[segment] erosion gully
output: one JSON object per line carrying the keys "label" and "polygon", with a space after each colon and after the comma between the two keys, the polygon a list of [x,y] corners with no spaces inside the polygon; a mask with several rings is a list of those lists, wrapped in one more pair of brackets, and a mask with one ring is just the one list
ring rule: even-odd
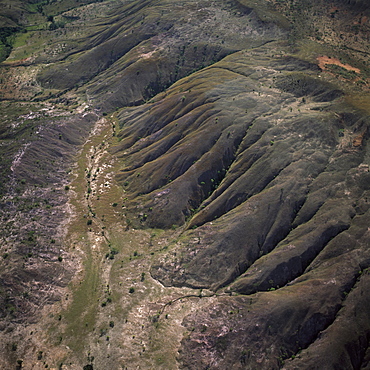
{"label": "erosion gully", "polygon": [[152,259],[166,250],[169,242],[177,237],[182,230],[140,230],[129,227],[125,214],[125,192],[115,181],[115,176],[122,164],[109,152],[109,148],[117,144],[115,133],[115,115],[108,118],[104,117],[98,121],[80,152],[70,185],[70,205],[72,216],[68,226],[68,235],[66,239],[66,250],[69,256],[64,262],[74,270],[73,278],[61,301],[45,310],[43,324],[43,337],[40,346],[43,356],[38,362],[52,367],[64,369],[81,369],[81,366],[92,365],[94,369],[135,369],[139,368],[178,369],[176,358],[185,329],[181,324],[184,317],[191,312],[214,299],[213,294],[206,298],[198,289],[165,287],[151,277],[149,272]]}

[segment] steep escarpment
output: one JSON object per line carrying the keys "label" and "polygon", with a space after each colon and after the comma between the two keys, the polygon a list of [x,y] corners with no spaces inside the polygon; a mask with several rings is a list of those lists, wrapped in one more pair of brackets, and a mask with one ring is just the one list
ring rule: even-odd
{"label": "steep escarpment", "polygon": [[[107,20],[99,21],[94,25],[94,33],[85,38],[80,45],[64,54],[62,61],[43,70],[38,79],[45,88],[69,89],[83,85],[88,96],[102,111],[110,111],[124,106],[139,104],[147,100],[179,79],[218,60],[235,51],[262,44],[282,37],[285,31],[273,23],[261,21],[257,14],[248,8],[239,9],[238,3],[206,2],[200,3],[188,1],[177,4],[171,13],[166,10],[172,2],[149,2],[139,3],[130,3],[117,7]],[[209,32],[217,26],[217,33]],[[105,27],[97,34],[95,29]]]}
{"label": "steep escarpment", "polygon": [[[59,287],[66,285],[71,275],[71,267],[61,263],[65,254],[64,250],[65,222],[71,215],[71,210],[67,207],[69,184],[69,174],[73,159],[97,118],[96,115],[90,113],[73,116],[62,111],[57,115],[55,109],[43,109],[37,105],[24,107],[25,114],[14,116],[14,103],[3,103],[2,106],[7,113],[8,125],[3,125],[4,131],[1,136],[2,146],[1,150],[3,157],[2,165],[4,182],[2,188],[3,195],[0,204],[0,214],[3,233],[1,249],[2,261],[1,305],[0,318],[24,322],[34,320],[41,302],[49,302],[60,298]],[[14,135],[18,140],[14,141]],[[15,124],[11,125],[12,120]]]}
{"label": "steep escarpment", "polygon": [[[329,240],[349,227],[350,223],[356,212],[353,202],[359,202],[366,193],[367,174],[363,144],[367,129],[367,115],[356,114],[353,107],[341,101],[342,92],[332,84],[319,81],[317,68],[308,64],[298,72],[286,71],[287,63],[301,65],[300,61],[285,57],[272,61],[273,68],[266,69],[259,57],[277,46],[269,45],[262,51],[255,48],[243,70],[242,53],[236,53],[202,72],[183,80],[158,101],[151,104],[147,108],[124,113],[125,126],[121,133],[125,137],[116,149],[128,165],[117,177],[128,193],[127,206],[132,222],[153,227],[168,227],[184,224],[188,219],[187,230],[176,244],[173,255],[154,275],[167,283],[206,288],[228,284],[256,261],[282,243],[288,245],[304,236],[313,235],[302,241],[301,266],[295,274],[301,274],[307,265]],[[170,115],[159,122],[161,107],[173,107]],[[283,285],[294,277],[294,269],[286,267],[293,275],[286,280],[280,271],[275,273],[283,279],[274,285]],[[217,72],[217,82],[209,76]],[[361,136],[361,146],[355,140]],[[238,71],[233,71],[233,65],[237,65]],[[209,90],[204,92],[207,81]],[[173,271],[168,266],[177,266]],[[258,65],[255,71],[251,65]],[[275,280],[270,276],[266,281]]]}
{"label": "steep escarpment", "polygon": [[368,9],[362,1],[234,1],[65,1],[37,2],[29,8],[21,21],[27,31],[16,36],[10,56],[2,65],[2,119],[0,125],[1,181],[0,342],[0,367],[90,369],[122,368],[301,369],[367,368],[369,357],[368,287],[370,262],[368,225],[370,208],[369,125]]}
{"label": "steep escarpment", "polygon": [[[360,233],[365,239],[353,235],[352,231],[368,211],[367,201],[369,173],[367,159],[368,111],[360,111],[345,98],[348,91],[337,74],[337,83],[329,70],[324,75],[319,63],[309,63],[292,55],[283,43],[272,43],[248,50],[234,53],[215,64],[180,81],[143,108],[128,110],[120,114],[122,142],[115,149],[126,165],[117,178],[127,191],[126,209],[131,221],[136,225],[165,228],[185,225],[185,230],[152,265],[151,274],[165,285],[209,289],[219,292],[225,286],[227,292],[248,295],[247,299],[223,298],[220,306],[190,316],[184,323],[193,331],[183,342],[182,360],[185,367],[196,368],[200,366],[222,368],[231,364],[241,368],[245,366],[280,367],[284,361],[313,343],[321,331],[333,325],[360,273],[369,267],[365,227]],[[251,302],[262,302],[258,308],[266,306],[267,299],[271,310],[266,310],[265,316],[258,310],[263,328],[252,341],[256,318],[250,312]],[[361,344],[357,344],[349,351],[345,342],[338,344],[338,351],[349,358],[365,355]],[[243,311],[241,315],[230,325],[229,313]],[[313,304],[318,292],[315,287],[321,292],[320,309]],[[369,327],[365,325],[361,332],[365,337]],[[271,321],[285,326],[272,328]],[[292,326],[286,324],[293,312]],[[248,351],[240,344],[248,342]],[[356,309],[364,310],[360,303]]]}

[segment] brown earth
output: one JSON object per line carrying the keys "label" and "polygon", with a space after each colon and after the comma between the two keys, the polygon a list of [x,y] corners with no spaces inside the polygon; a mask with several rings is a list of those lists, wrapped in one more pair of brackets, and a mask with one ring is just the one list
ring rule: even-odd
{"label": "brown earth", "polygon": [[265,369],[367,369],[369,361],[369,241],[369,113],[369,10],[364,1],[220,1],[125,1],[99,2],[66,0],[39,4],[43,9],[26,8],[24,18],[16,22],[29,28],[27,33],[19,34],[8,60],[0,66],[2,72],[0,141],[1,203],[0,367],[24,369]]}

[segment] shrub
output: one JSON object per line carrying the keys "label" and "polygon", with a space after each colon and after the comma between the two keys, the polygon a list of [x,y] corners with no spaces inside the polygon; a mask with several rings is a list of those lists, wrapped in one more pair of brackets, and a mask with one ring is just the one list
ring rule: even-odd
{"label": "shrub", "polygon": [[111,248],[110,253],[108,253],[106,254],[106,258],[108,258],[112,260],[113,260],[115,255],[119,253],[117,249],[115,248]]}

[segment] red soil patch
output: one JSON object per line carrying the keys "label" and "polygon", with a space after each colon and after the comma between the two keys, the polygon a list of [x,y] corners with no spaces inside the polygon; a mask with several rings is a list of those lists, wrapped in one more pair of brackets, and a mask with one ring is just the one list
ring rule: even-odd
{"label": "red soil patch", "polygon": [[332,58],[327,56],[322,56],[317,58],[319,67],[323,70],[324,70],[326,69],[326,65],[330,64],[334,64],[346,69],[350,71],[353,71],[357,73],[360,73],[360,69],[352,66],[348,64],[344,64],[340,62],[340,60],[336,58]]}
{"label": "red soil patch", "polygon": [[353,142],[353,146],[356,147],[357,147],[361,146],[366,132],[364,132],[354,138]]}
{"label": "red soil patch", "polygon": [[7,60],[2,63],[2,65],[7,66],[18,66],[27,65],[31,64],[32,58],[30,57],[27,58],[13,61],[7,61]]}

